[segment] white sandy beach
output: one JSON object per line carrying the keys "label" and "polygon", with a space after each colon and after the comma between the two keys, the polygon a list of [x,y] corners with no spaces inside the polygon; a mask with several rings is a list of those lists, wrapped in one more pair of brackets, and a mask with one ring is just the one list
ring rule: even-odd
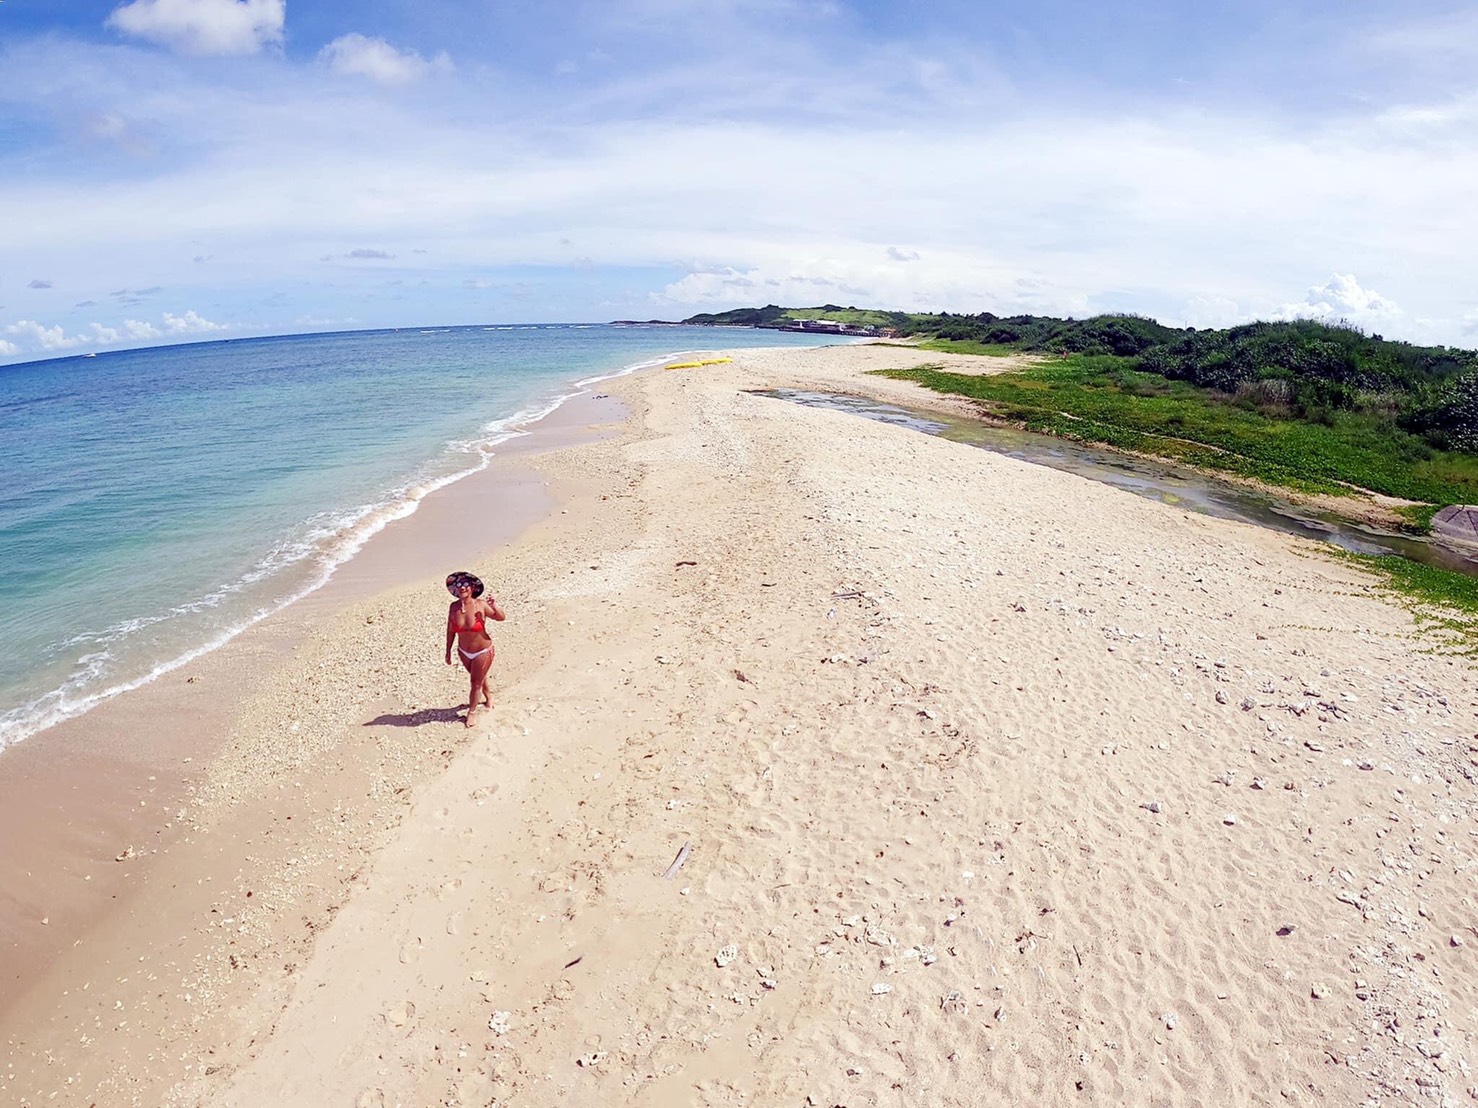
{"label": "white sandy beach", "polygon": [[[143,841],[90,840],[10,911],[45,913],[46,888],[97,879],[116,889],[0,1014],[0,1103],[24,1106],[785,1106],[1460,1104],[1478,1101],[1478,909],[1475,894],[1478,692],[1470,660],[1434,653],[1407,611],[1313,543],[1180,511],[1106,486],[896,427],[745,394],[751,387],[815,387],[939,405],[939,397],[861,371],[952,359],[891,347],[729,352],[734,362],[607,381],[629,415],[602,438],[512,459],[431,499],[375,556],[420,569],[386,592],[325,591],[304,631],[278,650],[243,646],[153,694],[160,714],[227,680],[242,691]],[[464,673],[440,664],[447,571],[479,571],[510,616],[496,631],[495,709],[470,731],[461,725]],[[508,482],[532,469],[558,508],[508,543],[494,525]],[[35,944],[39,920],[11,920]]]}

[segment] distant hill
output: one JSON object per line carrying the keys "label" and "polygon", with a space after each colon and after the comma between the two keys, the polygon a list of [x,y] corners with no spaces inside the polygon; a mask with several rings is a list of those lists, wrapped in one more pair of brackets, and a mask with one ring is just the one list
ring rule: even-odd
{"label": "distant hill", "polygon": [[872,309],[861,309],[830,304],[807,308],[784,308],[773,304],[760,308],[743,308],[721,313],[700,314],[681,321],[685,324],[717,326],[747,326],[777,329],[793,329],[804,322],[828,322],[855,328],[891,329],[896,331],[911,320],[921,320],[929,317]]}
{"label": "distant hill", "polygon": [[1025,315],[1002,317],[993,314],[907,313],[826,305],[810,308],[770,306],[691,316],[685,324],[751,326],[786,330],[801,320],[822,320],[972,349],[1063,355],[1114,355],[1135,369],[1213,389],[1232,401],[1319,422],[1339,411],[1359,411],[1420,435],[1437,448],[1478,452],[1478,351],[1448,347],[1424,347],[1367,334],[1353,326],[1309,321],[1258,322],[1219,330],[1171,327],[1135,314],[1106,314],[1081,320]]}

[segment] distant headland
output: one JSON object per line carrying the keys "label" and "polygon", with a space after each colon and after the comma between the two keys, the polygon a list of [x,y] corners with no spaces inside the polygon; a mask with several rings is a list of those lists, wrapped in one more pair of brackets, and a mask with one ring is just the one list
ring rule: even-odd
{"label": "distant headland", "polygon": [[905,375],[931,388],[971,398],[987,417],[1035,430],[1169,458],[1237,477],[1334,498],[1342,514],[1350,510],[1350,494],[1373,494],[1393,500],[1373,511],[1387,524],[1425,533],[1439,507],[1478,504],[1478,351],[1390,340],[1348,324],[1309,320],[1259,321],[1221,329],[1175,328],[1135,314],[1108,314],[1079,319],[1024,315],[910,313],[827,304],[803,309],[771,305],[689,316],[681,326],[739,326],[910,341],[912,346],[952,353],[1013,357],[1016,364],[983,375],[934,372],[925,367]]}

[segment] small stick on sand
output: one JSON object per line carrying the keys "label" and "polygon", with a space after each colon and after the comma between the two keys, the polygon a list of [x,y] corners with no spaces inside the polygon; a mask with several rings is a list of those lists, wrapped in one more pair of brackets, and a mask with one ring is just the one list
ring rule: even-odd
{"label": "small stick on sand", "polygon": [[688,858],[691,848],[691,842],[689,841],[684,843],[672,863],[662,875],[663,879],[672,879]]}

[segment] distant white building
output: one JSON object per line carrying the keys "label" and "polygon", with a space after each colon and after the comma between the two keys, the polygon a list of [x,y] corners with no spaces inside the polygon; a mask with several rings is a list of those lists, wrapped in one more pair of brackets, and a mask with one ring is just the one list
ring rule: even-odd
{"label": "distant white building", "polygon": [[873,335],[877,334],[877,327],[870,325],[855,325],[829,319],[792,319],[784,322],[782,329],[819,333]]}

